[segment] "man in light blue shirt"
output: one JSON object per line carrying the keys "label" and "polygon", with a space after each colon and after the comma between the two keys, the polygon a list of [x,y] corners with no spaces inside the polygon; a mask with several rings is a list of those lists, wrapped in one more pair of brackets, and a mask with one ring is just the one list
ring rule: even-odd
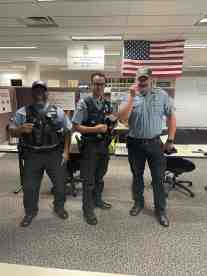
{"label": "man in light blue shirt", "polygon": [[151,171],[155,210],[161,225],[166,227],[169,226],[169,221],[166,212],[166,200],[162,181],[164,169],[164,162],[163,147],[160,138],[162,131],[163,116],[166,116],[168,128],[168,140],[164,147],[165,150],[169,151],[174,147],[173,142],[176,130],[176,121],[173,102],[166,92],[161,89],[153,88],[151,86],[151,70],[148,68],[142,68],[138,70],[136,83],[130,88],[131,95],[129,99],[131,102],[131,106],[128,119],[129,128],[128,143],[128,157],[133,177],[133,184],[132,189],[133,193],[134,205],[130,211],[130,215],[135,216],[144,208],[144,181],[143,176],[146,162],[147,160]]}

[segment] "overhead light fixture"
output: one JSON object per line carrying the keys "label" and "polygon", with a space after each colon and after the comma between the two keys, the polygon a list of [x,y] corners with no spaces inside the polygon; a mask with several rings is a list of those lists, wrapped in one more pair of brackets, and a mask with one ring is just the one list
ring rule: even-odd
{"label": "overhead light fixture", "polygon": [[37,2],[55,2],[57,0],[37,0]]}
{"label": "overhead light fixture", "polygon": [[207,66],[199,65],[194,65],[190,66],[185,68],[207,68]]}
{"label": "overhead light fixture", "polygon": [[199,20],[199,21],[195,23],[195,26],[207,26],[207,15],[205,16]]}
{"label": "overhead light fixture", "polygon": [[201,18],[200,23],[207,23],[207,17],[206,17],[202,19]]}
{"label": "overhead light fixture", "polygon": [[207,48],[207,44],[186,44],[184,47],[184,48],[189,49],[203,49]]}
{"label": "overhead light fixture", "polygon": [[72,36],[72,40],[77,41],[118,41],[122,40],[122,36]]}
{"label": "overhead light fixture", "polygon": [[106,51],[105,54],[105,56],[120,56],[121,55],[120,51]]}
{"label": "overhead light fixture", "polygon": [[34,46],[0,46],[0,49],[35,49],[38,47]]}

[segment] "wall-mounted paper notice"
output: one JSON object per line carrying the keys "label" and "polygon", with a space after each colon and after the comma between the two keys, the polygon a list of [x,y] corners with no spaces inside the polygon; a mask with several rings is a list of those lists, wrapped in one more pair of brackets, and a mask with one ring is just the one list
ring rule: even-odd
{"label": "wall-mounted paper notice", "polygon": [[10,94],[8,89],[0,89],[0,113],[7,113],[11,112],[11,105]]}
{"label": "wall-mounted paper notice", "polygon": [[60,92],[50,92],[49,95],[49,101],[50,103],[60,107],[64,110],[74,110],[75,108],[75,92],[64,92],[58,91]]}

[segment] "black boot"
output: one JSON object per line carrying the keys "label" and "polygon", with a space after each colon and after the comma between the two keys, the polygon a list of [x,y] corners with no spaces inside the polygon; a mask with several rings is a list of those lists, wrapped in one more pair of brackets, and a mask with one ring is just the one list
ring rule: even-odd
{"label": "black boot", "polygon": [[169,220],[165,211],[161,211],[157,210],[155,212],[158,220],[160,224],[161,225],[165,227],[169,227]]}
{"label": "black boot", "polygon": [[63,208],[54,208],[54,211],[56,215],[60,218],[64,220],[69,218],[67,217],[69,216],[67,211]]}
{"label": "black boot", "polygon": [[84,212],[84,217],[86,221],[89,225],[96,225],[98,222],[95,214],[94,211],[84,211],[83,214]]}
{"label": "black boot", "polygon": [[135,202],[129,213],[130,213],[131,216],[137,216],[144,208],[144,204],[142,204]]}
{"label": "black boot", "polygon": [[95,207],[99,208],[103,210],[107,210],[112,208],[112,205],[111,204],[106,202],[102,200],[96,200],[95,203]]}
{"label": "black boot", "polygon": [[35,214],[26,214],[20,224],[21,227],[27,227],[31,224],[34,217],[37,216],[37,212],[33,213]]}

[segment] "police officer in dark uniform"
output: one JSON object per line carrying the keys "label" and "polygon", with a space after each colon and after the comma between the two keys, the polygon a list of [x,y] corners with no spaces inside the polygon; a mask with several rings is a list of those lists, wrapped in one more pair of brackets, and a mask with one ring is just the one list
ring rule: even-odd
{"label": "police officer in dark uniform", "polygon": [[108,115],[112,112],[110,102],[104,100],[105,76],[100,73],[96,73],[91,76],[92,96],[89,96],[84,99],[80,100],[72,120],[75,130],[81,133],[81,151],[82,155],[81,166],[81,176],[83,179],[83,213],[87,223],[91,225],[97,225],[97,219],[94,211],[94,207],[100,208],[105,210],[111,208],[111,204],[105,202],[102,198],[102,194],[104,187],[104,182],[103,178],[107,171],[109,159],[109,152],[108,147],[111,140],[111,136],[109,132],[109,126],[107,122]]}
{"label": "police officer in dark uniform", "polygon": [[54,211],[59,218],[64,219],[68,219],[68,212],[64,209],[65,197],[65,190],[64,177],[66,160],[68,159],[69,149],[69,133],[71,128],[71,124],[61,108],[49,104],[48,99],[48,91],[46,83],[41,81],[35,81],[32,86],[32,93],[33,103],[29,106],[20,108],[15,115],[10,126],[11,135],[19,138],[23,152],[24,163],[23,176],[23,191],[24,195],[23,200],[25,212],[25,216],[21,223],[22,228],[30,225],[33,219],[38,214],[38,204],[40,185],[45,170],[52,182],[54,187]]}

